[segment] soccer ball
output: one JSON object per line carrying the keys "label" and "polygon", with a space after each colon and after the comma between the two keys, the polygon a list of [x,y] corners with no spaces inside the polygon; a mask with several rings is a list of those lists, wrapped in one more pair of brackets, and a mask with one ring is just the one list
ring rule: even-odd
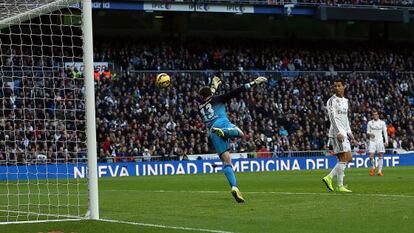
{"label": "soccer ball", "polygon": [[164,73],[161,73],[157,75],[156,80],[156,86],[160,88],[166,88],[170,86],[171,82],[170,76],[168,74]]}

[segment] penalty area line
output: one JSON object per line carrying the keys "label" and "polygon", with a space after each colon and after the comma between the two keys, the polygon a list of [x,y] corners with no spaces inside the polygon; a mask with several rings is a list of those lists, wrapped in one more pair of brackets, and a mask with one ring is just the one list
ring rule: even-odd
{"label": "penalty area line", "polygon": [[154,224],[137,222],[123,221],[119,220],[105,219],[99,219],[98,221],[113,223],[125,224],[132,225],[142,226],[147,227],[151,227],[167,229],[181,230],[188,231],[208,232],[213,233],[236,233],[234,232],[226,231],[209,229],[197,228],[188,227],[178,226],[171,226],[158,224]]}

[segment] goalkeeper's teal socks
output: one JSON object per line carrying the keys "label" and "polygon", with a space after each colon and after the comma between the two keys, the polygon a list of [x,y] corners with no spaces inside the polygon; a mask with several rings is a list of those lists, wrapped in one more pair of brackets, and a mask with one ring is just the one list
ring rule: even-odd
{"label": "goalkeeper's teal socks", "polygon": [[233,169],[232,165],[228,164],[223,166],[223,171],[228,181],[230,186],[232,187],[236,187],[237,185],[236,179]]}
{"label": "goalkeeper's teal socks", "polygon": [[241,137],[243,136],[243,132],[237,127],[233,127],[235,128],[225,128],[223,129],[225,136],[225,137],[230,138]]}

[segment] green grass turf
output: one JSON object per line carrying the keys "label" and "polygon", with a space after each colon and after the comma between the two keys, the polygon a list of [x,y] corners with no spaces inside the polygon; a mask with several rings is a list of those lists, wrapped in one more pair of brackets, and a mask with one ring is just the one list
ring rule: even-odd
{"label": "green grass turf", "polygon": [[[99,181],[101,218],[143,223],[237,232],[348,232],[414,232],[414,167],[400,167],[396,168],[385,168],[384,177],[370,177],[367,169],[347,169],[345,181],[354,193],[350,194],[329,193],[320,179],[328,170],[249,173],[237,173],[238,181],[247,203],[237,204],[229,193],[229,189],[223,174],[138,177],[104,178]],[[0,233],[43,232],[60,231],[65,233],[114,232],[200,232],[182,230],[92,221],[69,222],[11,225],[0,225]]]}

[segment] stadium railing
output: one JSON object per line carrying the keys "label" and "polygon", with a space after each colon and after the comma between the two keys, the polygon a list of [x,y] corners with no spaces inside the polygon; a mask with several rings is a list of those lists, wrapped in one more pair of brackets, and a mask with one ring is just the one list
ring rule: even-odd
{"label": "stadium railing", "polygon": [[[192,154],[190,155],[170,155],[166,156],[160,155],[152,155],[149,157],[145,157],[141,155],[135,156],[120,156],[98,157],[98,162],[105,163],[132,162],[169,161],[194,160],[218,160],[219,158],[217,154]],[[313,151],[288,151],[266,152],[261,155],[257,151],[249,152],[232,152],[232,159],[257,158],[279,158],[302,157],[331,156],[333,156],[332,151],[326,150],[315,150]],[[87,159],[84,154],[80,154],[79,158],[73,157],[51,159],[49,158],[44,159],[37,157],[35,157],[23,160],[18,160],[11,158],[0,160],[0,166],[13,165],[49,164],[60,163],[87,163]],[[386,154],[400,154],[413,153],[413,151],[407,151],[400,149],[386,149]],[[366,151],[354,151],[353,155],[367,155]]]}
{"label": "stadium railing", "polygon": [[[219,160],[219,156],[216,154],[193,154],[191,155],[168,155],[170,156],[154,155],[146,158],[142,156],[132,156],[122,157],[118,156],[112,157],[106,157],[100,158],[98,162],[106,162],[110,163],[123,162],[138,162],[161,161],[167,161],[192,160]],[[232,159],[255,158],[279,158],[302,157],[331,156],[335,155],[329,150],[315,150],[313,151],[288,151],[268,152],[267,155],[261,156],[257,151],[249,152],[236,152],[232,153]],[[399,149],[400,150],[392,149],[386,149],[386,154],[400,154],[411,153],[411,152]],[[356,155],[365,155],[368,153],[365,151],[354,151],[353,154]]]}

